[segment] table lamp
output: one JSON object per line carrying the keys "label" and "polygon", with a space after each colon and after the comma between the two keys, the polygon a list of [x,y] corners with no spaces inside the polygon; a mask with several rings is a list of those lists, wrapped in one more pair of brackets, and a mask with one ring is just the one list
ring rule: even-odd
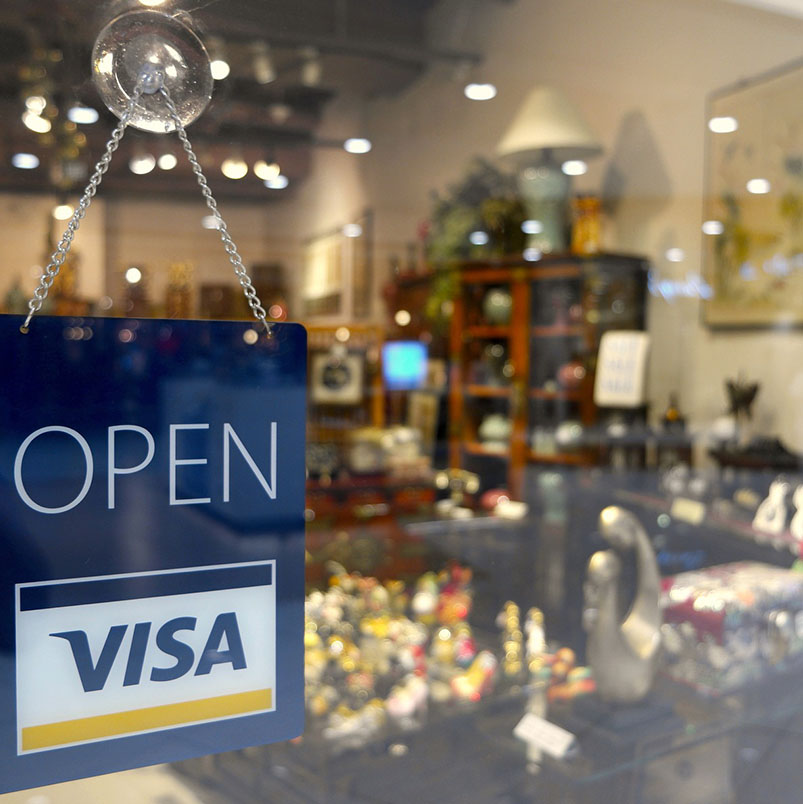
{"label": "table lamp", "polygon": [[567,248],[570,185],[571,161],[587,159],[600,154],[602,149],[596,136],[572,102],[560,90],[542,85],[532,90],[527,96],[497,147],[497,154],[503,162],[515,168],[517,172],[519,189],[525,204],[528,216],[528,247],[542,252],[561,251]]}

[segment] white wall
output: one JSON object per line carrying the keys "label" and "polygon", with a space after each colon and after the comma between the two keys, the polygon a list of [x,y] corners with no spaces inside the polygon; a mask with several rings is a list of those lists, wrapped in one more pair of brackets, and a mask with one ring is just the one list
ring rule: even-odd
{"label": "white wall", "polygon": [[[61,238],[66,224],[52,220],[52,209],[58,202],[55,196],[8,194],[0,196],[0,227],[5,234],[3,246],[0,250],[0,300],[17,279],[26,293],[30,294],[36,286],[38,274],[47,263],[51,252],[46,241],[51,227],[56,243]],[[75,253],[79,256],[78,293],[83,297],[96,298],[104,292],[105,211],[103,201],[95,201],[91,208],[91,214],[82,222],[75,239]]]}
{"label": "white wall", "polygon": [[[445,68],[434,69],[401,99],[381,102],[372,107],[371,132],[375,146],[368,169],[369,194],[377,210],[379,235],[388,243],[409,240],[430,208],[428,193],[460,178],[473,155],[493,157],[495,146],[528,90],[541,83],[560,86],[580,107],[604,144],[605,152],[575,184],[575,190],[602,193],[610,214],[605,235],[607,248],[648,255],[659,277],[674,278],[700,272],[702,246],[700,229],[704,172],[705,101],[709,92],[798,58],[803,40],[803,21],[714,0],[523,0],[510,4],[473,4],[476,13],[469,25],[457,15],[462,3],[448,0],[433,18],[433,31],[447,44],[484,52],[481,76],[499,86],[499,96],[489,103],[472,103],[463,98],[460,85]],[[680,389],[682,406],[699,425],[724,411],[723,379],[743,371],[763,384],[755,409],[766,432],[778,432],[794,446],[803,450],[803,426],[796,402],[803,393],[803,377],[790,389],[789,376],[803,356],[802,334],[714,334],[700,326],[699,300],[651,301],[649,315],[654,344],[650,383],[655,414],[662,410],[672,389]],[[687,254],[684,264],[671,264],[662,256],[669,246],[681,247]]]}

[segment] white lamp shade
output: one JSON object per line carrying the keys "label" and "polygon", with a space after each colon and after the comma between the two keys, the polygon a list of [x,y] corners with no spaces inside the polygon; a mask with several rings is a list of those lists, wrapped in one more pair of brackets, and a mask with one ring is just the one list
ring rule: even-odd
{"label": "white lamp shade", "polygon": [[601,153],[602,148],[596,136],[574,104],[557,88],[543,86],[536,88],[529,93],[497,147],[497,154],[506,161],[518,166],[533,163],[543,159],[546,151],[550,152],[557,163],[573,159],[586,159]]}

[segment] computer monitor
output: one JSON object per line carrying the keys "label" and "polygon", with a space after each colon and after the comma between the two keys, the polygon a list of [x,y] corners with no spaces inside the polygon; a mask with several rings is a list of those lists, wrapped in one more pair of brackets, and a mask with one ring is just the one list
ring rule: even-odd
{"label": "computer monitor", "polygon": [[427,347],[420,341],[390,341],[383,344],[382,353],[383,379],[387,390],[412,390],[420,388],[426,384],[427,368]]}

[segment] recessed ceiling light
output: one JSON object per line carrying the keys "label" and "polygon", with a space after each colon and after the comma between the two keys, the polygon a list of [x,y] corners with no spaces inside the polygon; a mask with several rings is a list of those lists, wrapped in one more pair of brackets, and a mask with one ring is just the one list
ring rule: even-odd
{"label": "recessed ceiling light", "polygon": [[404,309],[399,309],[395,314],[394,319],[397,325],[401,327],[409,325],[411,321],[411,316],[410,312]]}
{"label": "recessed ceiling light", "polygon": [[228,179],[237,180],[244,178],[248,172],[248,164],[240,157],[230,157],[223,161],[221,165],[221,171]]}
{"label": "recessed ceiling light", "polygon": [[533,247],[524,249],[523,254],[524,260],[532,262],[538,261],[543,257],[541,250]]}
{"label": "recessed ceiling light", "polygon": [[177,165],[178,161],[176,155],[169,153],[167,153],[160,156],[157,161],[158,167],[162,170],[168,171],[174,169]]}
{"label": "recessed ceiling light", "polygon": [[224,80],[230,73],[230,65],[223,59],[218,58],[212,61],[210,65],[211,73],[214,80]]}
{"label": "recessed ceiling light", "polygon": [[36,133],[48,133],[51,129],[51,123],[48,119],[44,118],[33,112],[26,110],[22,116],[22,120],[25,126],[30,130]]}
{"label": "recessed ceiling light", "polygon": [[348,138],[344,144],[344,149],[348,152],[354,154],[364,154],[370,152],[372,145],[371,141],[366,138]]}
{"label": "recessed ceiling light", "polygon": [[731,116],[717,116],[711,118],[708,122],[708,126],[711,131],[715,133],[732,133],[738,130],[739,125],[737,120]]}
{"label": "recessed ceiling light", "polygon": [[40,163],[39,159],[36,155],[29,153],[17,153],[12,156],[11,160],[13,167],[21,169],[34,169],[38,167]]}
{"label": "recessed ceiling light", "polygon": [[489,242],[489,237],[487,233],[483,231],[479,230],[470,233],[469,237],[469,241],[474,245],[480,246],[485,245]]}
{"label": "recessed ceiling light", "polygon": [[127,269],[124,276],[126,281],[130,284],[138,284],[142,279],[142,271],[138,267],[132,266]]}
{"label": "recessed ceiling light", "polygon": [[98,111],[91,107],[77,105],[70,108],[67,113],[68,119],[73,123],[86,125],[95,123],[99,119],[99,115]]}
{"label": "recessed ceiling light", "polygon": [[144,175],[150,173],[156,167],[156,158],[151,154],[140,154],[132,157],[129,161],[129,168],[135,175]]}
{"label": "recessed ceiling light", "polygon": [[44,96],[38,95],[34,95],[26,98],[25,103],[26,109],[37,115],[41,114],[45,109],[47,102]]}
{"label": "recessed ceiling light", "polygon": [[669,249],[665,252],[665,256],[668,261],[677,263],[682,262],[685,258],[685,253],[682,248],[674,247]]}
{"label": "recessed ceiling light", "polygon": [[55,219],[61,221],[70,219],[75,211],[72,206],[68,204],[60,204],[53,208],[52,214]]}
{"label": "recessed ceiling light", "polygon": [[281,172],[280,166],[275,162],[268,163],[262,159],[253,164],[254,174],[260,179],[264,181],[272,180],[279,176]]}
{"label": "recessed ceiling light", "polygon": [[464,93],[467,98],[477,101],[484,101],[492,99],[497,96],[497,90],[494,84],[488,83],[468,83],[464,89]]}

